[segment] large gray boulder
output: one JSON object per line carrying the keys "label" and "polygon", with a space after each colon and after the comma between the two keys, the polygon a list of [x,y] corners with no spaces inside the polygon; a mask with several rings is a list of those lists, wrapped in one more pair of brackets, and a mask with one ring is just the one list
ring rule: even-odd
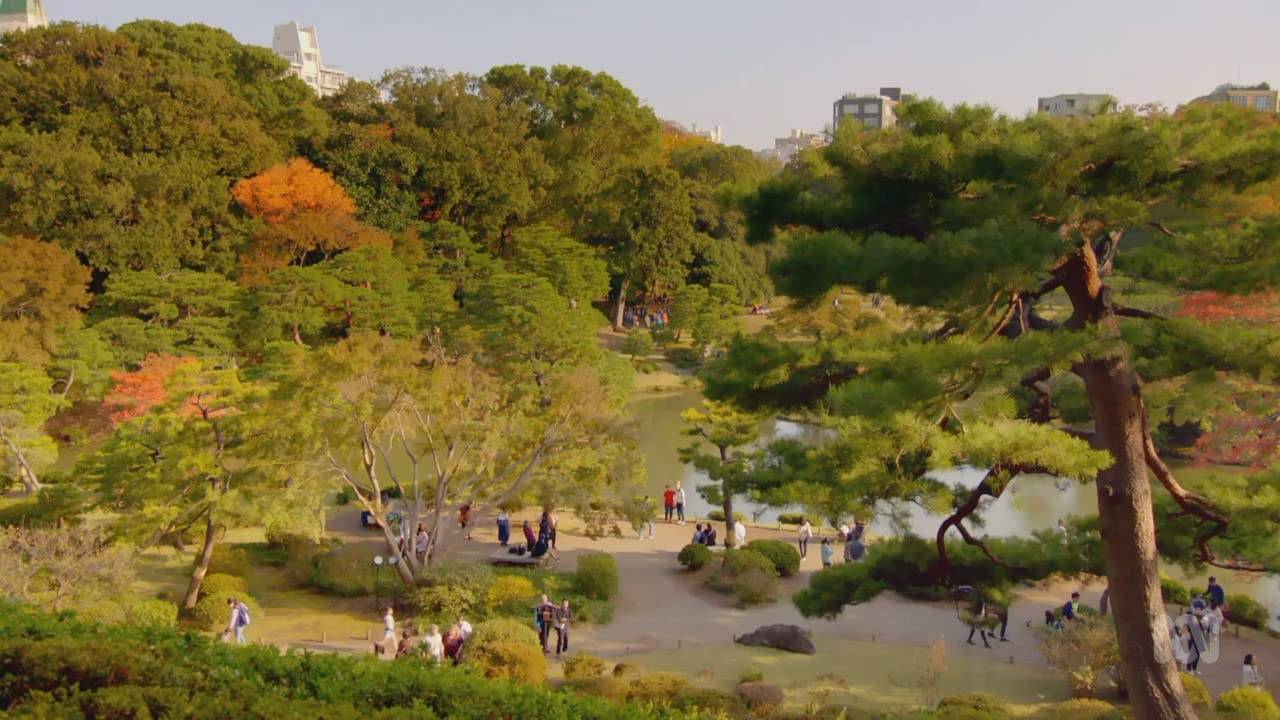
{"label": "large gray boulder", "polygon": [[737,637],[734,642],[742,645],[769,647],[801,654],[816,654],[816,649],[812,642],[810,632],[798,626],[783,624],[775,624],[761,627],[750,633]]}

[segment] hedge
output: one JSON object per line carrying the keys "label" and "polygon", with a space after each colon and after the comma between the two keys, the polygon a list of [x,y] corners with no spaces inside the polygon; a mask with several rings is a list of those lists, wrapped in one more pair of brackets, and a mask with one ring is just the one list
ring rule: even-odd
{"label": "hedge", "polygon": [[713,551],[705,545],[701,544],[690,544],[682,548],[677,557],[679,563],[688,569],[695,571],[700,569],[706,565],[713,557]]}
{"label": "hedge", "polygon": [[1228,596],[1229,620],[1244,626],[1259,629],[1267,629],[1271,616],[1270,611],[1251,597],[1246,595],[1237,594]]}
{"label": "hedge", "polygon": [[1202,709],[1206,709],[1213,705],[1213,698],[1205,683],[1198,678],[1186,672],[1179,672],[1181,682],[1190,702],[1195,708]]}
{"label": "hedge", "polygon": [[587,598],[604,601],[612,600],[618,595],[620,583],[616,561],[612,555],[599,552],[592,552],[579,556],[573,582],[576,591]]}
{"label": "hedge", "polygon": [[537,718],[541,720],[636,720],[690,718],[695,716],[666,709],[612,704],[604,700],[483,677],[459,668],[427,666],[415,661],[382,662],[373,658],[294,652],[282,654],[276,647],[228,645],[198,634],[123,626],[109,627],[81,622],[68,615],[54,616],[0,604],[0,715],[20,708],[26,717],[180,717],[187,718],[268,717],[278,720],[325,718],[329,720],[388,720],[407,717],[482,720],[497,717]]}
{"label": "hedge", "polygon": [[1253,686],[1240,686],[1227,691],[1220,696],[1214,708],[1221,720],[1280,720],[1280,709],[1268,691]]}
{"label": "hedge", "polygon": [[795,574],[799,569],[801,559],[797,548],[790,543],[779,540],[765,539],[751,541],[746,544],[745,549],[759,553],[770,560],[779,574],[784,577],[789,577]]}
{"label": "hedge", "polygon": [[247,594],[248,590],[246,582],[243,578],[222,573],[212,573],[205,576],[200,589],[201,596],[210,594],[229,593]]}

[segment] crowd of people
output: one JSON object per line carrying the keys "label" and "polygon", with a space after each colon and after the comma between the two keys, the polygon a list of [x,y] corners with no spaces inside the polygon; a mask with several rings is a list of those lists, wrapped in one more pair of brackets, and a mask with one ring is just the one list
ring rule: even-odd
{"label": "crowd of people", "polygon": [[423,637],[419,638],[412,626],[403,627],[397,635],[397,624],[393,608],[388,606],[383,613],[384,635],[380,641],[374,643],[374,655],[402,657],[420,652],[427,658],[439,664],[449,663],[457,665],[461,660],[466,643],[473,633],[473,626],[462,616],[442,634],[437,624],[431,624]]}

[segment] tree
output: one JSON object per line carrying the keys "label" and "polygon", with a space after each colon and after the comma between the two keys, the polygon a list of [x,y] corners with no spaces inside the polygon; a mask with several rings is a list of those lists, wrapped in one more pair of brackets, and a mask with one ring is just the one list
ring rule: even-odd
{"label": "tree", "polygon": [[51,337],[62,326],[74,326],[80,322],[80,312],[89,302],[88,286],[90,273],[72,255],[53,244],[22,237],[9,238],[0,234],[0,338],[5,354],[1,359],[30,361],[40,363],[46,360]]}
{"label": "tree", "polygon": [[714,285],[709,288],[698,285],[687,285],[676,293],[671,309],[671,326],[676,332],[677,341],[685,330],[690,331],[695,350],[704,356],[708,355],[712,349],[722,346],[728,342],[738,330],[737,317],[741,308],[735,288],[725,285]]}
{"label": "tree", "polygon": [[[380,524],[388,552],[400,555],[400,534],[392,525],[382,493],[397,488],[408,507],[401,526],[412,530],[420,521],[429,529],[432,549],[442,554],[447,546],[445,522],[463,503],[477,516],[533,490],[538,485],[570,480],[592,498],[598,497],[610,480],[602,471],[608,457],[584,457],[608,452],[620,403],[608,395],[600,374],[585,366],[561,366],[539,386],[541,393],[526,393],[527,383],[479,363],[475,358],[423,352],[421,341],[361,334],[325,348],[299,354],[280,387],[277,409],[297,419],[292,446],[298,457],[315,458],[338,481],[355,492],[357,502]],[[423,568],[411,551],[396,568],[405,584],[412,584]]]}
{"label": "tree", "polygon": [[55,442],[44,432],[44,425],[61,405],[61,399],[50,392],[51,380],[37,368],[17,363],[0,362],[0,457],[10,471],[9,477],[17,477],[30,495],[41,489],[39,473],[57,458]]}
{"label": "tree", "polygon": [[[694,443],[679,450],[682,460],[707,474],[714,484],[698,488],[710,502],[719,502],[723,508],[726,526],[725,539],[726,547],[736,546],[735,526],[737,522],[733,507],[733,497],[747,491],[753,462],[758,455],[747,448],[758,439],[760,418],[756,415],[740,411],[727,404],[707,400],[701,409],[691,408],[681,414],[686,426],[682,433],[696,439]],[[715,454],[708,454],[702,450],[704,441],[715,448]]]}
{"label": "tree", "polygon": [[[1209,493],[1195,493],[1179,483],[1155,449],[1143,386],[1213,369],[1259,378],[1274,356],[1262,330],[1238,341],[1239,328],[1223,331],[1184,320],[1169,320],[1121,295],[1121,271],[1186,290],[1208,280],[1224,290],[1251,292],[1275,276],[1257,271],[1276,257],[1268,221],[1241,223],[1231,219],[1232,201],[1273,180],[1280,169],[1280,127],[1271,116],[1197,107],[1175,115],[1114,113],[1081,123],[1038,117],[1010,121],[985,108],[947,108],[927,101],[903,104],[900,126],[886,132],[849,134],[765,184],[749,203],[756,236],[772,238],[785,226],[789,250],[774,276],[783,291],[809,300],[842,283],[928,309],[900,331],[854,343],[845,335],[799,349],[763,338],[749,341],[726,361],[720,391],[740,390],[748,402],[828,406],[833,413],[879,422],[904,411],[943,430],[920,466],[981,426],[990,437],[980,462],[989,476],[957,504],[938,534],[955,528],[967,542],[982,545],[964,526],[986,496],[998,496],[1018,475],[1044,468],[1047,459],[1082,474],[1101,452],[1107,461],[1096,464],[1100,523],[1126,684],[1138,718],[1194,718],[1171,662],[1161,596],[1150,472],[1193,528],[1191,553],[1200,562],[1221,567],[1259,568],[1250,558],[1218,554],[1214,540],[1231,538],[1233,522]],[[1083,388],[1085,423],[1065,423],[1058,413],[1054,389],[1077,381]],[[1193,276],[1182,271],[1201,247],[1215,256],[1241,258],[1241,268]],[[1119,248],[1137,234],[1146,241],[1129,262]],[[1228,540],[1224,553],[1243,546]]]}
{"label": "tree", "polygon": [[265,131],[252,106],[224,81],[207,75],[202,67],[170,62],[147,51],[125,35],[96,27],[63,23],[6,38],[0,49],[0,94],[13,100],[0,107],[0,206],[6,207],[0,231],[56,242],[95,269],[168,271],[183,267],[229,272],[246,222],[234,210],[228,187],[235,181],[272,164],[281,154],[278,144]]}
{"label": "tree", "polygon": [[303,504],[295,496],[307,492],[307,474],[296,472],[298,466],[279,454],[279,416],[264,413],[267,388],[260,383],[243,381],[238,369],[192,360],[166,361],[171,370],[150,372],[147,382],[133,385],[148,405],[144,413],[135,410],[121,420],[104,446],[82,460],[78,470],[97,494],[100,508],[116,514],[115,532],[144,546],[169,538],[180,545],[180,536],[198,525],[203,533],[182,607],[193,609],[218,542],[229,528],[253,525],[273,506],[284,505],[296,512]]}
{"label": "tree", "polygon": [[137,364],[149,354],[190,354],[200,356],[228,356],[234,349],[233,329],[241,291],[235,284],[221,275],[189,271],[177,271],[163,274],[148,270],[115,272],[107,284],[106,291],[95,304],[95,316],[102,318],[92,326],[116,351],[120,360],[127,364]]}
{"label": "tree", "polygon": [[509,266],[513,269],[538,275],[547,280],[558,294],[568,299],[572,308],[606,296],[609,286],[607,264],[590,248],[544,225],[540,225],[515,231],[512,241]]}
{"label": "tree", "polygon": [[127,551],[111,545],[110,537],[100,529],[84,527],[48,528],[0,527],[0,595],[60,612],[75,606],[114,597],[128,590],[133,570],[132,559]]}

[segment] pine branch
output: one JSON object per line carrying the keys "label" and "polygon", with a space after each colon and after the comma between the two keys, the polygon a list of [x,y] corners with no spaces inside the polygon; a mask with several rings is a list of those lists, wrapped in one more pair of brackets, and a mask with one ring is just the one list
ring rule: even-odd
{"label": "pine branch", "polygon": [[1161,320],[1166,319],[1162,315],[1152,312],[1132,307],[1116,305],[1113,309],[1117,316],[1144,319],[1154,319]]}

